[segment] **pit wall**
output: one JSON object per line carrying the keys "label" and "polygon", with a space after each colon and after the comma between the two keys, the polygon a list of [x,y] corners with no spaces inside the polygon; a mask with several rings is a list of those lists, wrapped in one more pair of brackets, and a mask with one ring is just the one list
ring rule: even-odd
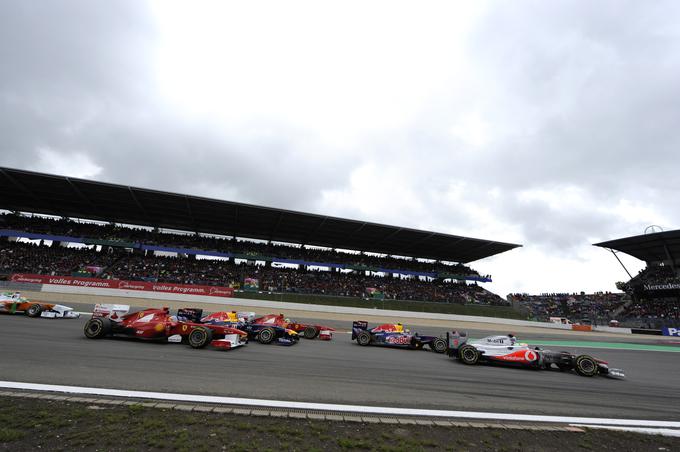
{"label": "pit wall", "polygon": [[[38,289],[42,292],[143,299],[158,301],[163,300],[188,303],[201,303],[215,305],[218,310],[226,306],[232,307],[237,306],[256,308],[266,308],[276,310],[288,310],[356,315],[361,316],[388,317],[482,323],[530,327],[548,329],[571,330],[573,326],[559,324],[479,316],[469,316],[423,312],[390,310],[306,304],[247,299],[234,297],[230,298],[210,296],[149,292],[134,290],[95,288],[44,284]],[[615,328],[595,326],[591,330],[602,332],[622,334],[631,334],[631,328]]]}

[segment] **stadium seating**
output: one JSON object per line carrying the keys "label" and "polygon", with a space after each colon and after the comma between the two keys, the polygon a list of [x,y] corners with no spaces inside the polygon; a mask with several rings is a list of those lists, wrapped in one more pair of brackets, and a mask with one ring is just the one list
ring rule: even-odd
{"label": "stadium seating", "polygon": [[268,243],[260,243],[230,238],[191,234],[161,232],[148,229],[118,226],[110,224],[100,224],[80,222],[64,219],[56,219],[38,216],[29,216],[10,214],[0,215],[0,228],[28,232],[105,240],[114,240],[160,246],[200,249],[206,251],[215,251],[283,259],[292,259],[323,263],[336,263],[351,266],[360,266],[382,268],[415,272],[443,273],[457,275],[479,276],[478,272],[462,264],[448,264],[440,262],[431,262],[388,256],[377,256],[369,254],[356,254],[328,249]]}
{"label": "stadium seating", "polygon": [[557,293],[536,295],[520,294],[510,294],[509,299],[529,311],[532,318],[539,320],[546,321],[551,317],[557,317],[568,318],[573,321],[579,321],[583,319],[607,321],[615,318],[630,297],[622,293],[601,292],[590,294],[582,292],[573,294],[563,293]]}
{"label": "stadium seating", "polygon": [[469,304],[508,305],[505,300],[475,284],[471,284],[438,280],[426,281],[411,277],[369,276],[366,271],[330,271],[275,267],[270,265],[254,265],[246,260],[238,264],[233,260],[196,259],[185,257],[154,256],[150,251],[146,255],[117,247],[104,247],[98,252],[94,248],[68,248],[61,246],[48,246],[5,240],[0,242],[0,274],[25,273],[56,275],[82,275],[125,280],[137,280],[193,284],[243,287],[247,278],[258,279],[260,290],[272,292],[314,294],[368,298],[379,294],[380,298]]}

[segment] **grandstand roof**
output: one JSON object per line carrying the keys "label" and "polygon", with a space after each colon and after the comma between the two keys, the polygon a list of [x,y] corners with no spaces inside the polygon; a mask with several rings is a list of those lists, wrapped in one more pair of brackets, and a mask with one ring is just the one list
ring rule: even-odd
{"label": "grandstand roof", "polygon": [[206,198],[15,169],[0,167],[0,209],[14,210],[52,215],[234,236],[380,253],[420,257],[465,263],[488,257],[521,246],[512,244],[374,223]]}
{"label": "grandstand roof", "polygon": [[596,246],[612,249],[623,252],[646,262],[652,262],[671,261],[675,264],[680,263],[680,230],[674,230],[661,232],[646,234],[613,240],[594,244]]}

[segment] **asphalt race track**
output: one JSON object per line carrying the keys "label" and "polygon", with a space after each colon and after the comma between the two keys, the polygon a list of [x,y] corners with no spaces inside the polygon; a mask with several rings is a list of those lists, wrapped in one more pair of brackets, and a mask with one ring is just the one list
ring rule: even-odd
{"label": "asphalt race track", "polygon": [[[507,368],[487,365],[465,366],[443,355],[431,352],[357,346],[346,333],[336,333],[333,341],[303,340],[291,347],[251,343],[239,349],[224,351],[209,348],[197,350],[183,344],[153,343],[120,338],[96,340],[85,339],[82,330],[88,316],[78,319],[33,319],[20,315],[0,315],[0,380],[122,389],[314,402],[418,408],[554,415],[669,420],[680,421],[680,353],[648,351],[566,348],[573,352],[591,354],[627,371],[625,380],[580,377],[573,373]],[[522,338],[539,344],[541,337],[533,335]],[[439,334],[445,331],[422,329],[422,334]],[[472,331],[475,337],[489,334]],[[333,326],[334,322],[318,321]]]}

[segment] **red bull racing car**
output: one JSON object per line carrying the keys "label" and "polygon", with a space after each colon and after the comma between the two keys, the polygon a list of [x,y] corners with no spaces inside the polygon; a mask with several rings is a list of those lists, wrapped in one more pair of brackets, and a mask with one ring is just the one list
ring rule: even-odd
{"label": "red bull racing car", "polygon": [[130,307],[126,305],[119,305],[97,304],[95,308],[91,319],[88,320],[84,328],[84,335],[91,339],[97,339],[109,336],[125,336],[148,340],[161,340],[169,342],[185,342],[194,348],[202,348],[208,345],[224,349],[231,349],[244,345],[247,341],[247,333],[238,329],[228,326],[204,324],[181,320],[176,316],[170,315],[168,308],[154,309],[145,309],[138,312],[128,313]]}
{"label": "red bull racing car", "polygon": [[445,339],[434,336],[423,336],[405,329],[402,324],[385,324],[369,329],[366,321],[354,321],[352,328],[352,340],[356,340],[358,344],[363,346],[372,345],[378,345],[391,347],[415,349],[421,349],[425,346],[438,353],[444,353],[447,349],[447,343]]}
{"label": "red bull racing car", "polygon": [[556,352],[518,342],[513,334],[492,336],[470,341],[465,333],[452,332],[447,334],[448,355],[456,358],[465,364],[472,365],[485,362],[526,367],[537,369],[550,369],[555,367],[562,371],[569,371],[574,370],[578,375],[590,377],[600,375],[618,378],[625,377],[623,370],[609,367],[607,362],[587,355],[575,355],[569,352],[563,351]]}
{"label": "red bull racing car", "polygon": [[[202,316],[202,310],[197,308],[184,308],[177,311],[179,318],[193,321],[205,325],[226,326],[238,329],[246,333],[249,338],[257,341],[263,344],[294,345],[299,342],[299,336],[297,332],[284,326],[277,325],[272,319],[260,318],[255,318],[255,314],[251,312],[224,311]],[[266,320],[271,320],[265,323],[261,323]]]}

